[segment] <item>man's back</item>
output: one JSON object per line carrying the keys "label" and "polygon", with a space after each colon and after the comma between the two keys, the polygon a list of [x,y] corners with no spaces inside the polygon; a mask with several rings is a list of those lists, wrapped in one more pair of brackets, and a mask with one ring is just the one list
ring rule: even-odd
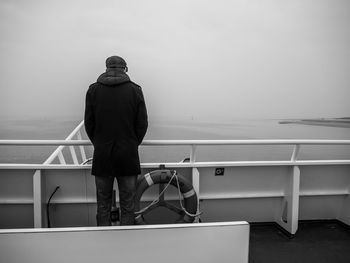
{"label": "man's back", "polygon": [[142,93],[140,87],[131,82],[125,82],[119,85],[109,86],[103,85],[99,83],[95,83],[91,85],[88,92],[94,109],[95,126],[93,132],[93,144],[99,144],[107,142],[111,140],[131,140],[141,144],[142,138],[142,134],[138,133],[138,128],[147,126],[144,117],[138,116],[140,103],[144,103]]}

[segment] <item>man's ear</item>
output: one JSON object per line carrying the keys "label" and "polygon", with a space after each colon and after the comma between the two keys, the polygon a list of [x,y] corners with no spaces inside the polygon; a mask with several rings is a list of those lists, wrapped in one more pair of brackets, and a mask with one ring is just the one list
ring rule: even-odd
{"label": "man's ear", "polygon": [[125,72],[128,72],[128,67],[126,65],[125,70]]}

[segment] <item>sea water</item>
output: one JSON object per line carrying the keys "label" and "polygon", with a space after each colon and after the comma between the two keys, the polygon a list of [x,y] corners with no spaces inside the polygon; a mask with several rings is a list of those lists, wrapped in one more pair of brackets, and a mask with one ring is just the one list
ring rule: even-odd
{"label": "sea water", "polygon": [[[350,129],[345,127],[336,127],[305,125],[290,123],[281,125],[280,120],[272,119],[212,120],[210,121],[169,119],[165,120],[154,120],[150,117],[149,128],[144,140],[211,140],[234,139],[350,139]],[[21,139],[65,139],[81,121],[80,119],[64,118],[49,118],[43,119],[28,118],[24,119],[3,119],[0,128],[0,140]],[[196,161],[230,161],[253,160],[289,160],[293,150],[293,146],[277,145],[266,146],[242,145],[226,146],[198,146],[196,152]],[[0,163],[43,163],[58,146],[0,146]],[[140,146],[140,153],[141,162],[178,162],[189,156],[191,147],[185,146]],[[350,159],[350,146],[303,146],[298,159]],[[65,147],[64,153],[67,163],[72,163],[68,147]],[[93,147],[85,147],[88,157],[92,155]],[[87,138],[83,127],[83,140]],[[78,147],[75,148],[78,153]]]}

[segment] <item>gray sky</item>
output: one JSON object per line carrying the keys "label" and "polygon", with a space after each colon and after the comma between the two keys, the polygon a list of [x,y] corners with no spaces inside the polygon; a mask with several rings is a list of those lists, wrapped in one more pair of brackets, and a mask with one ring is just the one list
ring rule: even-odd
{"label": "gray sky", "polygon": [[0,1],[0,116],[72,116],[83,117],[85,93],[88,87],[105,69],[104,62],[106,57],[113,55],[123,56],[128,61],[130,77],[143,87],[150,117],[165,116],[187,118],[208,118],[218,116],[226,118],[267,118],[334,117],[350,116],[350,2],[346,0],[296,0],[292,1],[270,0],[218,0],[214,1],[192,0],[107,1],[67,0],[56,1],[34,0]]}

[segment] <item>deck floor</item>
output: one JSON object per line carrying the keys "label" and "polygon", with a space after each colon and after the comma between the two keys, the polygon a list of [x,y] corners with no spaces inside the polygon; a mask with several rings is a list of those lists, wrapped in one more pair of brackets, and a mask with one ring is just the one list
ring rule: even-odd
{"label": "deck floor", "polygon": [[249,254],[249,263],[278,263],[290,262],[305,263],[325,263],[350,263],[350,230],[335,222],[299,223],[299,228],[295,236],[291,239],[284,234],[280,229],[273,225],[252,225],[251,228]]}

